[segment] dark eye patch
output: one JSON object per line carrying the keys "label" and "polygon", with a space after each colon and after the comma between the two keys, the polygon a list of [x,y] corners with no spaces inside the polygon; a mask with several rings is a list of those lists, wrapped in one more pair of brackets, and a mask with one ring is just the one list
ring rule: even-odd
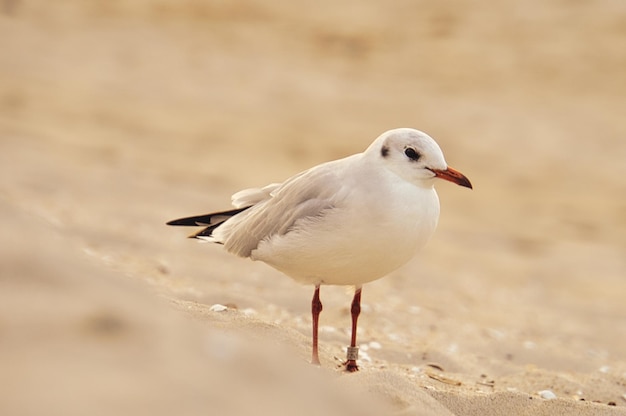
{"label": "dark eye patch", "polygon": [[418,161],[422,155],[419,153],[414,149],[409,147],[410,148],[406,148],[404,152],[406,156],[410,159],[414,161]]}

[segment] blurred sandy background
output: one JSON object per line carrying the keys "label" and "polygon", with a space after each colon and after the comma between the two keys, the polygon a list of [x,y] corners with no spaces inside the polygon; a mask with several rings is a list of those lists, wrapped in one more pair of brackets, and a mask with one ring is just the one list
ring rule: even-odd
{"label": "blurred sandy background", "polygon": [[[79,1],[1,0],[0,13],[0,409],[1,415],[226,414],[626,415],[626,5],[615,0],[334,2],[157,0]],[[321,371],[306,364],[310,354],[310,287],[302,287],[267,266],[231,257],[219,248],[185,240],[186,231],[163,226],[169,219],[228,207],[230,195],[239,189],[282,180],[317,163],[362,151],[380,133],[393,127],[416,127],[437,138],[450,165],[464,172],[476,186],[473,192],[442,182],[438,188],[443,209],[438,231],[426,250],[406,267],[364,288],[359,332],[363,371],[348,376],[336,369],[348,341],[350,293],[342,288],[322,288]],[[538,392],[549,389],[558,398],[546,401]],[[209,310],[216,303],[231,306],[224,313]]]}

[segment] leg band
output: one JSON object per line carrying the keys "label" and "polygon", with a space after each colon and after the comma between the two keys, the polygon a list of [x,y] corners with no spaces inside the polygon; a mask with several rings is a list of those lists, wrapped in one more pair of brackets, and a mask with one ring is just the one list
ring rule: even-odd
{"label": "leg band", "polygon": [[347,360],[357,360],[358,358],[359,347],[348,347],[347,350]]}

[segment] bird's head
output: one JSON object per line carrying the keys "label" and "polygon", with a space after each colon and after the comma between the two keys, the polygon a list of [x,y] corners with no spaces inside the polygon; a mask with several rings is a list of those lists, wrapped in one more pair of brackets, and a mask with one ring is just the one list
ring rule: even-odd
{"label": "bird's head", "polygon": [[429,136],[421,131],[409,128],[398,128],[386,132],[379,136],[365,152],[366,156],[380,159],[386,167],[405,180],[418,185],[432,184],[433,179],[440,178],[471,189],[472,185],[467,177],[454,169],[448,167],[441,150],[437,143]]}

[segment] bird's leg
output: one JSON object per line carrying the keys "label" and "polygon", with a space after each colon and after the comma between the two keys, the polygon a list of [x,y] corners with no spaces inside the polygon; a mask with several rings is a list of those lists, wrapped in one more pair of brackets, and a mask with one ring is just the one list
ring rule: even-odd
{"label": "bird's leg", "polygon": [[312,358],[311,363],[316,365],[320,365],[318,350],[318,336],[319,316],[323,308],[319,296],[320,285],[319,284],[315,286],[315,290],[312,302]]}
{"label": "bird's leg", "polygon": [[358,366],[356,362],[358,358],[358,348],[356,345],[357,321],[360,313],[361,287],[357,285],[355,292],[353,300],[351,306],[352,326],[351,343],[347,350],[347,361],[345,362],[346,370],[349,372],[353,372],[358,371]]}

